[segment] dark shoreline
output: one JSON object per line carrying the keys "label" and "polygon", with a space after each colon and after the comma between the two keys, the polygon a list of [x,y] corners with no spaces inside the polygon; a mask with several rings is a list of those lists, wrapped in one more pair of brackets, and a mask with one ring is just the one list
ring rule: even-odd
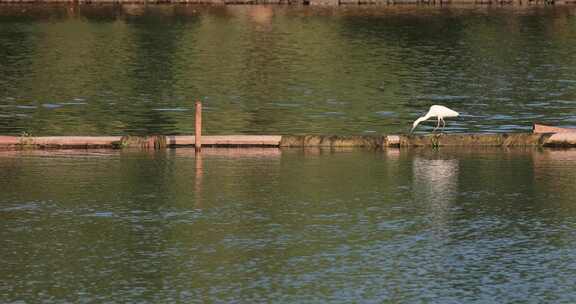
{"label": "dark shoreline", "polygon": [[492,8],[507,7],[529,8],[536,7],[551,6],[576,5],[576,0],[155,0],[151,1],[147,0],[0,0],[0,5],[7,6],[17,6],[22,5],[40,7],[47,5],[121,5],[197,5],[210,6],[233,5],[269,5],[292,6],[335,6],[339,7],[354,6],[383,7],[419,6],[426,7],[488,7]]}

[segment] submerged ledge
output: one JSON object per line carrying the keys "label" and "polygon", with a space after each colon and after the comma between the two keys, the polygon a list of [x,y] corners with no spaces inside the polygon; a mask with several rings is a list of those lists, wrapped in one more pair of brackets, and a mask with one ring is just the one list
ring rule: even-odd
{"label": "submerged ledge", "polygon": [[[219,136],[202,136],[202,147],[268,147],[274,148],[289,147],[355,147],[378,148],[429,147],[442,147],[446,146],[461,147],[471,146],[480,147],[576,147],[576,132],[572,133],[514,133],[492,134],[439,134],[417,135],[355,135],[349,136],[327,135],[241,135]],[[15,136],[0,136],[0,149],[81,149],[101,148],[120,149],[124,148],[157,149],[195,146],[195,136],[169,136],[157,135],[155,136],[51,136],[47,137]]]}

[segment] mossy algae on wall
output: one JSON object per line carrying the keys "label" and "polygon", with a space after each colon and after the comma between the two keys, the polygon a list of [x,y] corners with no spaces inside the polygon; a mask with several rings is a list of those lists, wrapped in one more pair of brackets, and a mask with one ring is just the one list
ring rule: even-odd
{"label": "mossy algae on wall", "polygon": [[[576,132],[572,133],[513,133],[491,134],[446,134],[442,133],[422,135],[354,135],[348,136],[328,135],[233,135],[203,136],[203,145],[215,147],[346,147],[381,148],[428,147],[454,146],[463,147],[572,147],[576,147]],[[64,148],[68,149],[97,148],[125,148],[158,149],[195,146],[195,136],[172,136],[156,135],[154,136],[97,136],[93,137],[89,136],[18,137],[14,136],[0,136],[0,149],[21,149]]]}
{"label": "mossy algae on wall", "polygon": [[538,146],[543,144],[542,140],[546,135],[542,134],[520,133],[509,134],[505,133],[501,134],[435,134],[423,136],[400,136],[400,146],[483,146],[502,146],[506,147],[511,146]]}
{"label": "mossy algae on wall", "polygon": [[384,145],[385,136],[348,136],[326,135],[283,135],[279,145],[282,147],[379,147]]}

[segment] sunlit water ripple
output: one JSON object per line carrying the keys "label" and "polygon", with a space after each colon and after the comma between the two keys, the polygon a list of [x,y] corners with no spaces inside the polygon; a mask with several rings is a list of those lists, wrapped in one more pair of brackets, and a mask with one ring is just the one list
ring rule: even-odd
{"label": "sunlit water ripple", "polygon": [[186,148],[167,152],[71,151],[48,152],[36,151],[1,152],[0,235],[0,302],[137,302],[141,303],[182,302],[380,303],[384,302],[475,303],[509,302],[538,303],[573,303],[576,299],[574,228],[576,217],[572,194],[576,159],[574,152],[510,149],[414,151],[231,149],[205,149],[201,156]]}

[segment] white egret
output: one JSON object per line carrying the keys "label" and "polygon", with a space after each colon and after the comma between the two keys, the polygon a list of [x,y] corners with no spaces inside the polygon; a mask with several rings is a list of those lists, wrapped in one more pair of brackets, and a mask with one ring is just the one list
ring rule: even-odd
{"label": "white egret", "polygon": [[446,124],[444,120],[445,117],[455,117],[459,116],[459,113],[444,106],[440,105],[432,105],[427,113],[423,116],[414,121],[413,126],[410,132],[414,130],[420,122],[425,121],[433,117],[436,117],[438,122],[436,127],[433,131],[439,128],[442,121],[443,125],[442,130]]}

